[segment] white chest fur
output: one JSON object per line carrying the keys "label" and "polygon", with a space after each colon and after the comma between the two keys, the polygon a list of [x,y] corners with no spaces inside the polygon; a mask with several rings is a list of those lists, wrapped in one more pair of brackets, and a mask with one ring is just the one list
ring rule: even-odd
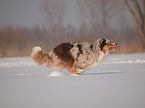
{"label": "white chest fur", "polygon": [[106,54],[105,54],[102,52],[100,52],[100,53],[96,58],[92,64],[92,65],[89,66],[92,67],[96,67],[98,65],[107,57],[108,53]]}

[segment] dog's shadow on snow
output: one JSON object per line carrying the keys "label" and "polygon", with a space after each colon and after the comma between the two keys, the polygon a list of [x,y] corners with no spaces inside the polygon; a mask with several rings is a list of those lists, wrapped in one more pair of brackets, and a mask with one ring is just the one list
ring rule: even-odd
{"label": "dog's shadow on snow", "polygon": [[89,73],[85,73],[81,74],[83,77],[83,75],[86,76],[90,76],[103,75],[116,74],[121,73],[123,72],[117,71],[104,71],[100,72],[96,73],[98,72]]}

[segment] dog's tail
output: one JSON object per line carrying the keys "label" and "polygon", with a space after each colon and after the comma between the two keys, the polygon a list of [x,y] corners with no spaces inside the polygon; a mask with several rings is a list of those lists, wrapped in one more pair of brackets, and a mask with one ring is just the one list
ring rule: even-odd
{"label": "dog's tail", "polygon": [[31,56],[33,60],[37,63],[41,64],[46,63],[47,66],[52,66],[53,65],[53,61],[49,56],[48,54],[44,54],[42,51],[41,47],[37,46],[35,46],[32,50]]}

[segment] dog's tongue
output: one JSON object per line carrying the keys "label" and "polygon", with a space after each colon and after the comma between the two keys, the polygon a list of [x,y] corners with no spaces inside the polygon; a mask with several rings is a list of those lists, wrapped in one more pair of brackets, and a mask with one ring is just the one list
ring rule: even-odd
{"label": "dog's tongue", "polygon": [[115,51],[116,49],[116,47],[114,47],[113,46],[112,51]]}

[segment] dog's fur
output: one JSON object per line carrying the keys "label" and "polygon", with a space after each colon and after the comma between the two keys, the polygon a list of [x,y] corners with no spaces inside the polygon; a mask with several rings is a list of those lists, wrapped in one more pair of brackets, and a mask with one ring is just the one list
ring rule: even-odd
{"label": "dog's fur", "polygon": [[104,60],[108,54],[107,52],[112,51],[114,51],[116,48],[117,43],[112,43],[107,39],[102,38],[104,39],[99,39],[94,43],[83,42],[81,43],[72,42],[62,43],[54,48],[52,51],[47,54],[44,54],[41,49],[41,48],[37,46],[33,48],[33,50],[31,56],[33,60],[37,63],[41,64],[45,63],[48,68],[64,68],[70,71],[70,73],[75,74],[79,74],[85,71],[83,69],[87,67],[94,67],[96,66]]}

